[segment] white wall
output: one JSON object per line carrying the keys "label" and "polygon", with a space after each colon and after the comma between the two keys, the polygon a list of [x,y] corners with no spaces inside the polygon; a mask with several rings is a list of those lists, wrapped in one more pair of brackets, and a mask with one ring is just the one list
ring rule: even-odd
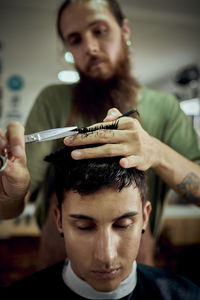
{"label": "white wall", "polygon": [[56,74],[57,70],[56,57],[56,38],[54,26],[54,14],[50,11],[45,12],[44,10],[40,11],[39,9],[32,10],[27,8],[15,7],[16,9],[4,8],[0,10],[0,18],[1,22],[0,29],[0,38],[3,43],[3,75],[4,87],[3,91],[4,95],[4,108],[3,112],[4,118],[4,122],[3,127],[8,120],[6,117],[7,113],[11,108],[10,103],[13,93],[9,91],[5,83],[11,74],[20,74],[25,80],[25,88],[20,92],[21,98],[21,105],[23,108],[21,120],[23,123],[36,95],[41,88],[48,84],[53,83],[57,80]]}
{"label": "white wall", "polygon": [[133,32],[132,39],[133,37],[133,59],[135,68],[135,72],[142,83],[146,84],[153,88],[169,91],[174,91],[178,90],[173,81],[175,74],[184,67],[191,64],[196,64],[200,66],[200,19],[193,18],[189,18],[183,15],[178,15],[166,13],[161,13],[158,15],[155,13],[143,14],[141,13],[132,17],[131,16]]}
{"label": "white wall", "polygon": [[[0,124],[4,129],[10,120],[8,114],[13,108],[11,103],[14,93],[8,90],[6,82],[9,77],[14,74],[19,74],[25,79],[25,87],[18,94],[20,99],[18,107],[21,114],[19,120],[23,123],[38,92],[46,85],[58,82],[57,75],[58,71],[65,67],[60,44],[56,36],[55,25],[56,7],[61,0],[51,0],[46,1],[42,0],[35,0],[34,2],[29,0],[0,0],[0,39],[4,45],[2,54],[4,69],[1,83],[3,86],[3,116]],[[131,26],[133,31],[132,38],[132,52],[134,72],[142,83],[154,88],[170,91],[177,90],[172,82],[173,77],[179,68],[191,63],[198,63],[200,66],[200,54],[199,56],[200,42],[199,36],[200,28],[200,19],[197,11],[186,13],[181,11],[173,12],[167,7],[165,8],[160,7],[153,9],[151,5],[145,6],[143,1],[131,1],[125,0],[119,2],[124,6],[124,10],[131,22]],[[152,0],[147,0],[148,4],[156,2]]]}

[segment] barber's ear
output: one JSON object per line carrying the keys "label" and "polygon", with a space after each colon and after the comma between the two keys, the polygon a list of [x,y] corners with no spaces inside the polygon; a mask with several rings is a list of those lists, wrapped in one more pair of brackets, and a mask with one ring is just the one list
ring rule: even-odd
{"label": "barber's ear", "polygon": [[143,214],[143,227],[141,227],[145,230],[146,230],[148,223],[151,210],[152,209],[151,204],[149,201],[147,201],[144,203]]}
{"label": "barber's ear", "polygon": [[131,33],[130,24],[128,19],[124,19],[123,22],[122,28],[121,26],[123,36],[125,40],[125,42],[129,41],[131,37]]}
{"label": "barber's ear", "polygon": [[59,208],[58,205],[56,205],[53,210],[56,224],[57,228],[59,232],[60,233],[62,233],[63,232],[62,225],[61,213]]}

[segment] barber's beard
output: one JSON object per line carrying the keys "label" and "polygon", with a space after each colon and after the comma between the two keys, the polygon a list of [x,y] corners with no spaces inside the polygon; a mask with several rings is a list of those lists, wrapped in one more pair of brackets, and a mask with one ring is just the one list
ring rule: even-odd
{"label": "barber's beard", "polygon": [[[101,78],[96,78],[94,79],[87,76],[82,72],[78,69],[80,76],[80,81],[76,86],[74,92],[75,101],[77,112],[81,114],[84,119],[89,122],[92,120],[96,122],[101,122],[106,115],[108,109],[114,107],[119,109],[123,114],[129,110],[137,107],[137,97],[139,85],[136,79],[131,75],[131,71],[129,55],[127,47],[124,42],[123,44],[121,54],[116,65],[116,67],[111,78],[106,80]],[[90,59],[95,61],[95,56]]]}

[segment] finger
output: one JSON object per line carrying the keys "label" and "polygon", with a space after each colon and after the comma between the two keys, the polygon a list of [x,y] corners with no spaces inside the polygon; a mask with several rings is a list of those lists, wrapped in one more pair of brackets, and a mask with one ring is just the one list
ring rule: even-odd
{"label": "finger", "polygon": [[1,128],[0,130],[0,153],[2,154],[3,153],[5,148],[6,148],[7,142],[5,135],[5,134]]}
{"label": "finger", "polygon": [[122,115],[120,111],[118,109],[114,108],[110,109],[109,109],[107,113],[107,115],[104,119],[103,121],[106,122],[112,121],[117,119]]}
{"label": "finger", "polygon": [[122,156],[122,153],[126,156],[130,155],[131,149],[125,146],[127,145],[115,144],[117,145],[109,144],[104,144],[106,145],[96,146],[98,147],[79,149],[73,150],[71,154],[72,158],[77,160],[84,159],[98,158],[107,157],[111,157]]}
{"label": "finger", "polygon": [[7,130],[7,137],[9,146],[9,150],[13,156],[17,157],[15,158],[20,158],[24,157],[25,153],[24,133],[24,128],[20,123],[16,122],[13,122],[9,124]]}
{"label": "finger", "polygon": [[[139,122],[135,119],[133,119],[128,117],[124,117],[119,119],[117,130],[115,129],[104,129],[90,131],[90,129],[93,130],[92,129],[104,127],[106,123],[99,123],[92,126],[88,127],[89,131],[85,134],[80,134],[64,138],[64,144],[68,146],[74,146],[83,145],[105,143],[119,143],[123,141],[123,140],[127,140],[126,134],[131,130],[133,135],[136,131],[139,125],[140,126],[141,126]],[[106,127],[108,124],[108,126],[113,124],[113,122],[107,122]]]}
{"label": "finger", "polygon": [[[113,120],[112,122],[102,123],[98,123],[88,127],[86,128],[88,129],[86,133],[82,134],[75,135],[67,137],[64,140],[64,144],[69,146],[73,146],[89,144],[98,143],[103,143],[105,142],[104,138],[110,138],[111,134],[113,136],[115,131],[110,129],[101,129],[112,125],[113,125]],[[116,127],[117,129],[118,127],[118,123]]]}
{"label": "finger", "polygon": [[123,138],[120,131],[119,130],[115,130],[103,129],[102,130],[98,130],[90,132],[86,134],[79,134],[75,136],[68,137],[64,139],[64,144],[68,146],[76,146],[93,144],[118,143],[122,142]]}
{"label": "finger", "polygon": [[132,156],[128,156],[120,159],[120,165],[124,168],[132,168],[134,167],[142,171],[145,171],[146,170],[145,166],[142,166],[141,161],[141,157],[134,155],[130,155]]}

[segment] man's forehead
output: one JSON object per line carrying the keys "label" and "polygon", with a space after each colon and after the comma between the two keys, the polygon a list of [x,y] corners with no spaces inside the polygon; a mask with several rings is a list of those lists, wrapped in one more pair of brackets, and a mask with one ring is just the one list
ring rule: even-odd
{"label": "man's forehead", "polygon": [[68,26],[76,25],[75,22],[72,22],[75,15],[77,16],[80,21],[83,17],[84,23],[87,21],[89,22],[94,20],[95,19],[101,19],[105,20],[110,19],[111,16],[112,18],[112,14],[108,8],[108,5],[103,0],[97,1],[92,0],[86,1],[77,0],[64,10],[64,15],[62,14],[61,18],[64,22],[68,23]]}
{"label": "man's forehead", "polygon": [[81,213],[89,215],[96,218],[103,215],[108,214],[110,218],[113,218],[130,210],[138,211],[142,207],[142,203],[141,199],[140,194],[137,188],[132,186],[121,189],[123,190],[119,191],[112,187],[108,187],[100,189],[93,193],[84,195],[80,195],[79,193],[72,190],[66,191],[64,195],[63,204],[63,209],[68,213]]}
{"label": "man's forehead", "polygon": [[95,8],[95,7],[99,6],[99,7],[103,5],[106,6],[104,5],[108,6],[108,5],[107,1],[103,0],[72,0],[71,3],[76,4],[76,3],[79,4],[85,4],[90,3],[91,7]]}
{"label": "man's forehead", "polygon": [[89,9],[93,11],[93,13],[97,12],[101,13],[110,12],[108,3],[104,0],[76,0],[72,1],[71,6],[71,8],[73,4],[73,7],[82,11],[85,7],[85,9]]}

